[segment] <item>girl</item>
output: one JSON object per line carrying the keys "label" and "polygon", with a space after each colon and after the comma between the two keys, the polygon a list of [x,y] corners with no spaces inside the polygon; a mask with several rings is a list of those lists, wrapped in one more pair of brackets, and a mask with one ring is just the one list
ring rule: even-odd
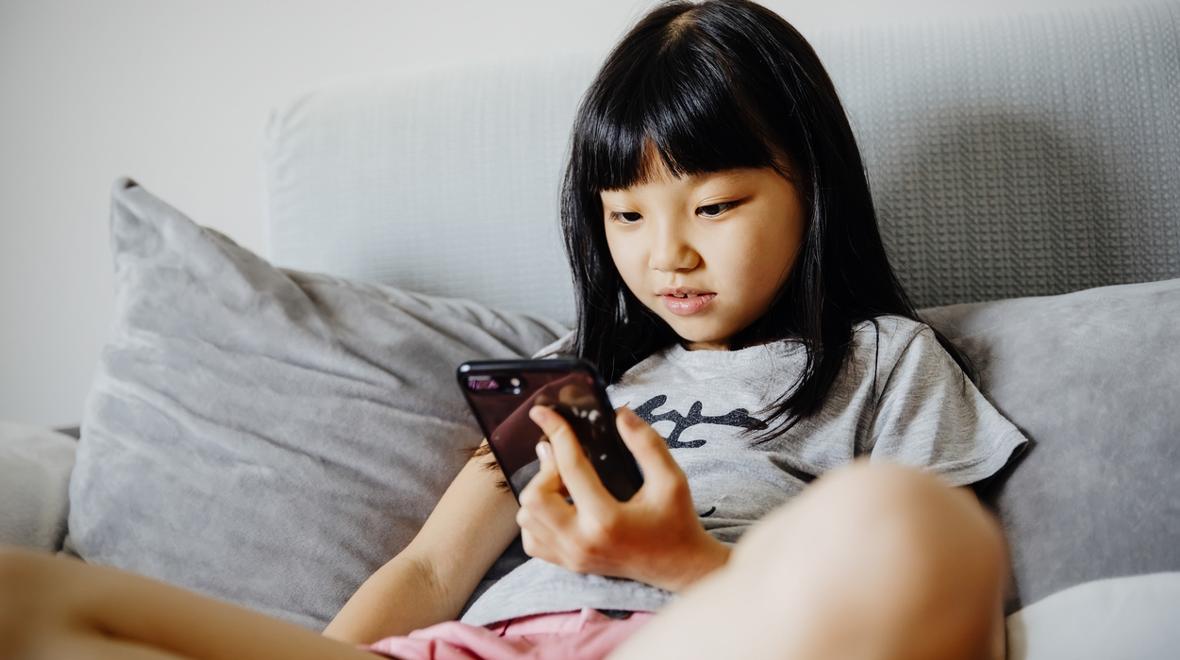
{"label": "girl", "polygon": [[[543,406],[529,414],[548,439],[536,445],[542,468],[515,503],[484,444],[462,469],[412,543],[365,582],[321,635],[119,570],[8,550],[0,561],[2,657],[236,658],[509,657],[526,654],[555,657],[1002,658],[1002,596],[1008,573],[1003,534],[966,488],[998,471],[1025,439],[973,386],[973,369],[946,339],[919,320],[886,259],[859,153],[834,87],[806,40],[779,16],[745,0],[664,3],[645,16],[610,54],[577,112],[562,197],[562,218],[580,309],[575,333],[543,353],[567,350],[597,363],[619,408],[618,429],[645,473],[645,486],[625,504],[607,494],[563,419]],[[508,572],[486,592],[473,594],[492,564]]]}

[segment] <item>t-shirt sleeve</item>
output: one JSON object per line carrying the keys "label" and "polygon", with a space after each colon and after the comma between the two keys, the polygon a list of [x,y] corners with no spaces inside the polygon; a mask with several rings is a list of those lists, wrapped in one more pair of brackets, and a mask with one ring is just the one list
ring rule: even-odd
{"label": "t-shirt sleeve", "polygon": [[571,330],[561,337],[549,344],[541,348],[532,355],[532,359],[548,359],[571,353],[574,347],[575,339],[575,331]]}
{"label": "t-shirt sleeve", "polygon": [[1027,438],[989,402],[942,346],[931,328],[923,325],[901,352],[883,386],[871,430],[870,456],[872,461],[889,460],[934,471],[955,486],[963,486],[980,481],[996,473],[1027,443]]}

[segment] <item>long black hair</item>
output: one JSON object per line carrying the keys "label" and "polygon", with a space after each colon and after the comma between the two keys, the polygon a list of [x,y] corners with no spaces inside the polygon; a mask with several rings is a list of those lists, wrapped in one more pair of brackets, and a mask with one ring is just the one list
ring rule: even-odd
{"label": "long black hair", "polygon": [[[730,349],[790,338],[806,344],[807,363],[802,376],[766,411],[771,413],[762,441],[775,437],[818,410],[846,360],[855,324],[889,313],[921,321],[887,259],[859,149],[834,86],[814,50],[796,29],[774,12],[746,0],[710,0],[700,3],[673,1],[660,4],[641,19],[612,50],[582,100],[575,117],[561,195],[562,224],[577,297],[577,322],[572,351],[596,364],[607,383],[615,383],[629,367],[679,339],[670,326],[636,299],[624,284],[609,254],[599,193],[645,182],[653,175],[644,154],[652,144],[670,173],[681,176],[738,168],[773,168],[796,185],[806,212],[804,239],[791,272],[766,313],[730,340]],[[973,382],[978,379],[972,363],[935,329],[936,338]]]}

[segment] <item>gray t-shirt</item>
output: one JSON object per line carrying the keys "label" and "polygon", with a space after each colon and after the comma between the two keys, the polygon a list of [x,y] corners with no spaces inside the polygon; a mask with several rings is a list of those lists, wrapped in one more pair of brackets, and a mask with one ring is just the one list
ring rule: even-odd
{"label": "gray t-shirt", "polygon": [[[646,359],[628,370],[608,391],[613,406],[628,405],[665,437],[670,451],[686,475],[703,528],[725,543],[734,544],[750,526],[801,491],[810,480],[859,456],[927,468],[955,486],[971,484],[996,473],[1027,439],[979,392],[937,340],[929,325],[889,314],[877,318],[879,332],[869,320],[856,326],[849,358],[818,414],[797,423],[791,430],[756,446],[751,435],[738,436],[746,428],[766,428],[764,409],[794,386],[806,364],[804,345],[788,340],[733,351],[687,350],[677,344]],[[523,554],[518,539],[497,563],[506,574],[472,598],[460,621],[477,626],[530,614],[583,608],[657,611],[676,595],[633,580],[578,573]],[[559,342],[537,354],[543,355],[564,343]]]}

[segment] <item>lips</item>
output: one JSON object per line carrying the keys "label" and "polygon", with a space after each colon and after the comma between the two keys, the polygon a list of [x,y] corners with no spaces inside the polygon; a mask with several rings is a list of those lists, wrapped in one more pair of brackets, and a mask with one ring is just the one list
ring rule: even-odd
{"label": "lips", "polygon": [[682,298],[686,296],[701,295],[708,294],[715,295],[714,292],[687,287],[667,287],[658,291],[656,295],[663,296],[673,296]]}
{"label": "lips", "polygon": [[689,316],[699,313],[707,307],[712,300],[716,297],[716,293],[708,292],[695,292],[675,290],[667,293],[661,292],[660,296],[663,300],[667,309],[673,313],[682,316]]}

